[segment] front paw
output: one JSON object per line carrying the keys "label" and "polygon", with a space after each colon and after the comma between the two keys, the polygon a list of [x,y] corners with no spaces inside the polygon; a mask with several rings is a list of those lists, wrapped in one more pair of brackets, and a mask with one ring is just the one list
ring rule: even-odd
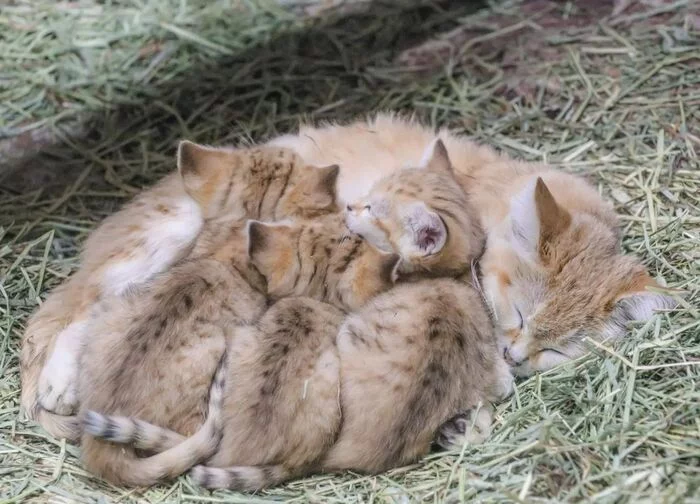
{"label": "front paw", "polygon": [[72,415],[77,411],[78,403],[78,396],[77,392],[78,378],[77,365],[74,359],[59,355],[54,355],[47,363],[41,373],[38,386],[38,402],[43,409],[61,415]]}
{"label": "front paw", "polygon": [[482,443],[487,439],[491,432],[492,412],[490,407],[482,407],[477,410],[476,408],[467,411],[457,415],[443,424],[439,430],[435,441],[440,447],[446,450],[461,450],[465,444],[473,445]]}

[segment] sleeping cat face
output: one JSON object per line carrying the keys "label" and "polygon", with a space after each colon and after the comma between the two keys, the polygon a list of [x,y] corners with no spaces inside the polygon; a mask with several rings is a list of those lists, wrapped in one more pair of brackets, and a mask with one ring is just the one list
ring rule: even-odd
{"label": "sleeping cat face", "polygon": [[306,165],[301,158],[289,149],[268,147],[234,149],[230,148],[213,148],[183,141],[178,148],[178,167],[186,191],[199,205],[205,219],[223,216],[240,220],[249,218],[273,220],[283,217],[296,216],[310,218],[337,210],[336,203],[336,183],[338,172],[338,165],[321,168]]}
{"label": "sleeping cat face", "polygon": [[472,262],[482,250],[484,240],[478,217],[474,212],[464,191],[455,179],[451,163],[443,142],[438,140],[428,151],[428,158],[423,168],[410,168],[397,171],[378,181],[366,197],[346,207],[346,222],[349,229],[360,235],[377,248],[385,252],[396,252],[402,256],[402,272],[420,272],[438,275],[458,275],[468,270]]}
{"label": "sleeping cat face", "polygon": [[512,201],[510,213],[501,230],[490,235],[481,264],[484,296],[491,306],[500,335],[500,343],[506,359],[517,375],[528,375],[580,356],[586,352],[584,338],[598,339],[622,337],[628,321],[649,319],[654,309],[671,307],[675,304],[671,298],[645,290],[656,285],[636,258],[620,254],[618,240],[610,225],[588,213],[570,212],[558,203],[542,179],[534,177]]}
{"label": "sleeping cat face", "polygon": [[268,224],[252,220],[248,226],[248,251],[251,264],[266,278],[268,296],[274,300],[288,296],[303,295],[333,304],[342,309],[349,310],[358,309],[374,296],[391,288],[396,280],[400,257],[395,254],[385,254],[376,250],[359,237],[348,233],[341,215],[333,214],[311,221],[302,221],[291,223]]}

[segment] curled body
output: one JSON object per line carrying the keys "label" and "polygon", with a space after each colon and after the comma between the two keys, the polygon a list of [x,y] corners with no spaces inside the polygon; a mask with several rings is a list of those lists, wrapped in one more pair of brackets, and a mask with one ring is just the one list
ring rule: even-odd
{"label": "curled body", "polygon": [[[352,235],[329,234],[322,219],[300,230],[285,224],[267,225],[252,223],[249,228],[251,262],[265,278],[269,294],[277,300],[290,294],[311,295],[353,311],[344,321],[335,308],[301,297],[278,300],[254,326],[235,329],[229,343],[227,385],[222,415],[223,437],[215,455],[192,473],[204,486],[254,490],[312,472],[350,470],[375,473],[416,460],[427,452],[440,426],[458,413],[484,406],[478,419],[482,434],[469,436],[472,441],[482,441],[490,427],[489,405],[510,394],[513,378],[499,350],[488,313],[479,295],[470,285],[455,279],[416,279],[415,270],[407,274],[410,280],[385,292],[371,286],[378,282],[388,288],[400,276],[404,258],[396,254],[383,256],[377,248]],[[439,275],[441,251],[466,258],[481,246],[470,236],[463,240],[463,226],[451,226],[437,255],[438,261],[424,264],[422,270]],[[125,441],[123,436],[110,427],[119,423],[104,416],[104,422],[91,430],[94,435]],[[468,224],[470,208],[467,202],[456,207],[450,222]],[[177,447],[169,445],[160,458],[177,454]],[[342,228],[342,221],[331,215],[325,218]],[[461,277],[469,262],[453,271]],[[155,434],[162,439],[177,440],[171,436]],[[445,181],[437,177],[433,183],[439,186]],[[140,418],[126,425],[135,425],[144,419]],[[180,459],[172,467],[182,468]]]}
{"label": "curled body", "polygon": [[133,291],[140,290],[159,274],[189,255],[205,221],[224,217],[230,220],[253,218],[272,220],[291,216],[310,217],[336,211],[335,190],[338,166],[319,168],[305,164],[299,156],[287,149],[271,147],[244,149],[212,148],[181,141],[178,153],[178,172],[166,177],[152,188],[142,193],[118,212],[107,218],[88,238],[84,246],[79,270],[53,292],[30,319],[22,339],[20,367],[22,385],[21,406],[28,416],[39,421],[51,434],[72,439],[77,437],[75,417],[63,417],[75,413],[79,405],[78,390],[79,363],[82,347],[95,333],[89,329],[92,313],[98,303],[111,300],[115,303]]}
{"label": "curled body", "polygon": [[[253,491],[312,473],[350,470],[372,474],[415,461],[428,452],[437,430],[446,421],[466,409],[476,413],[466,435],[472,443],[483,441],[490,431],[492,404],[511,394],[513,378],[498,349],[489,317],[478,294],[468,285],[453,279],[433,279],[400,285],[372,299],[363,308],[343,320],[342,313],[332,306],[305,298],[288,298],[275,303],[255,326],[238,328],[231,340],[224,391],[212,395],[225,397],[221,412],[212,407],[212,415],[221,415],[222,439],[215,454],[204,465],[193,468],[193,479],[207,487]],[[186,443],[196,452],[197,443],[141,421],[93,414],[96,420],[89,428],[93,434],[123,443],[138,442],[164,451],[150,459],[155,462],[170,458],[171,467],[182,468],[181,444]],[[206,426],[195,434],[203,448],[210,446],[217,435],[203,436]]]}
{"label": "curled body", "polygon": [[[585,338],[614,340],[624,336],[629,321],[648,320],[656,310],[669,309],[677,304],[673,298],[661,292],[657,283],[648,273],[640,259],[621,252],[618,220],[612,205],[601,197],[598,190],[580,176],[567,173],[544,164],[518,161],[445,129],[438,130],[392,114],[379,114],[373,118],[357,120],[351,123],[301,127],[298,134],[279,137],[269,143],[293,149],[313,164],[338,163],[341,167],[338,186],[340,203],[356,213],[367,205],[375,206],[369,197],[374,186],[407,168],[426,165],[426,154],[439,138],[448,152],[455,178],[467,195],[486,237],[486,245],[479,263],[484,297],[493,313],[501,348],[516,374],[529,375],[579,357],[586,352]],[[441,241],[427,240],[425,251]]]}
{"label": "curled body", "polygon": [[[309,328],[300,317],[290,314],[281,320],[274,319],[278,329],[269,333],[278,343],[262,342],[263,349],[250,358],[250,348],[257,340],[240,327],[248,327],[256,334],[267,334],[264,321],[257,323],[267,306],[265,291],[271,285],[280,297],[298,293],[336,302],[344,309],[355,309],[372,297],[392,286],[391,272],[396,268],[399,256],[382,254],[357,237],[348,237],[341,215],[329,215],[316,220],[280,225],[254,221],[241,228],[232,227],[228,237],[217,221],[215,234],[203,229],[200,240],[213,241],[205,245],[196,243],[194,256],[173,268],[156,280],[147,292],[119,306],[111,304],[92,326],[101,334],[87,345],[81,380],[82,416],[94,420],[87,410],[119,416],[132,416],[167,428],[180,435],[189,436],[199,429],[205,419],[207,393],[218,363],[227,346],[229,380],[239,380],[240,373],[255,381],[264,371],[272,374],[260,390],[276,389],[259,401],[259,409],[236,394],[246,391],[244,387],[232,386],[233,402],[227,397],[224,410],[233,415],[245,404],[251,404],[250,418],[258,418],[270,409],[269,403],[286,380],[273,368],[284,364],[284,339],[304,341]],[[177,464],[168,467],[166,454],[152,461],[138,457],[134,447],[127,449],[88,433],[82,437],[83,462],[88,470],[116,484],[148,485],[178,474],[184,464],[197,462],[210,455],[216,444],[209,436],[205,444],[190,449],[185,462],[178,452]],[[270,257],[289,259],[270,266],[265,260]],[[313,353],[323,347],[306,342],[305,347]],[[314,272],[305,273],[306,261],[314,261]],[[333,308],[333,320],[342,320],[340,308]],[[305,364],[313,359],[301,356]],[[250,443],[249,432],[242,437]],[[271,276],[263,277],[258,268]],[[301,264],[296,257],[307,258]],[[278,274],[284,268],[289,274]],[[317,322],[323,328],[329,324]]]}

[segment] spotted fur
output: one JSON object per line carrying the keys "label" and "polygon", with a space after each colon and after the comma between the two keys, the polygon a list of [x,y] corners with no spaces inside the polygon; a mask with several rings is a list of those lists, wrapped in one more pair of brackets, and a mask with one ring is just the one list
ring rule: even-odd
{"label": "spotted fur", "polygon": [[[268,368],[270,375],[256,378],[265,381],[260,390],[270,390],[269,402],[274,396],[275,389],[288,381],[275,366],[285,366],[284,356],[294,336],[309,345],[313,324],[325,329],[330,325],[319,316],[311,317],[304,306],[275,316],[276,330],[263,332],[275,340],[265,345],[263,364],[246,368],[242,355],[257,339],[248,340],[236,327],[254,324],[266,307],[265,286],[275,285],[271,280],[260,275],[258,259],[272,252],[283,255],[284,247],[303,247],[298,251],[317,265],[317,275],[300,277],[294,284],[294,292],[334,302],[344,309],[354,308],[360,301],[385,290],[394,285],[389,275],[380,275],[381,270],[396,268],[398,256],[387,256],[360,242],[342,273],[336,271],[335,264],[346,260],[350,240],[341,240],[347,232],[339,216],[284,225],[285,232],[308,238],[300,241],[278,241],[279,225],[255,222],[227,234],[221,229],[222,221],[212,221],[216,231],[203,230],[201,237],[208,245],[196,244],[194,257],[173,268],[153,283],[148,292],[123,307],[111,305],[93,327],[102,335],[87,346],[84,367],[83,408],[98,412],[106,417],[123,416],[138,418],[110,424],[124,428],[97,439],[93,434],[83,435],[83,460],[89,470],[114,483],[130,485],[155,484],[154,473],[172,475],[183,468],[183,459],[172,465],[177,469],[166,470],[162,459],[157,459],[155,472],[142,470],[147,461],[137,461],[133,446],[123,449],[111,442],[133,437],[134,425],[144,437],[148,431],[146,422],[186,435],[196,432],[197,439],[207,439],[198,429],[204,420],[207,391],[217,362],[226,345],[230,346],[231,361],[228,366],[234,395],[246,389],[240,385],[239,366],[250,371]],[[261,400],[254,416],[259,421],[272,407],[263,408]],[[372,282],[354,280],[373,273],[380,277]],[[327,242],[335,245],[328,253],[317,247]],[[177,438],[170,435],[156,438],[167,444]],[[203,454],[212,444],[207,444],[192,454]],[[109,355],[108,363],[91,356]],[[233,408],[237,410],[243,399],[234,399]],[[298,362],[308,363],[314,360],[306,357]],[[312,254],[310,250],[315,244],[319,252]],[[320,343],[313,346],[314,351],[322,348]],[[348,294],[338,294],[339,289],[347,290]],[[153,436],[163,432],[152,429]],[[341,311],[328,305],[328,310]]]}
{"label": "spotted fur", "polygon": [[[239,328],[232,339],[222,424],[224,433],[217,453],[203,466],[195,466],[190,476],[203,487],[254,491],[312,473],[346,470],[374,473],[412,462],[428,452],[437,429],[461,411],[474,411],[474,421],[453,420],[445,426],[438,442],[449,448],[466,439],[472,443],[482,442],[490,431],[492,403],[504,399],[512,390],[513,378],[498,349],[490,321],[477,293],[466,284],[442,278],[401,285],[369,301],[366,306],[343,321],[340,310],[306,298],[287,298],[274,304],[255,326]],[[159,433],[154,439],[173,439],[166,433]],[[158,429],[150,425],[147,431],[158,433]]]}
{"label": "spotted fur", "polygon": [[50,295],[30,320],[23,337],[21,353],[22,407],[30,418],[36,419],[52,434],[74,438],[79,434],[75,420],[52,414],[69,415],[78,407],[78,365],[81,348],[92,335],[87,326],[91,314],[99,300],[118,299],[146,283],[188,254],[205,220],[225,217],[230,220],[248,218],[273,219],[291,216],[312,217],[336,210],[335,189],[338,167],[317,168],[306,164],[290,150],[274,147],[246,149],[217,149],[182,141],[178,153],[179,174],[173,174],[137,197],[120,211],[106,219],[89,237],[82,252],[80,269]]}

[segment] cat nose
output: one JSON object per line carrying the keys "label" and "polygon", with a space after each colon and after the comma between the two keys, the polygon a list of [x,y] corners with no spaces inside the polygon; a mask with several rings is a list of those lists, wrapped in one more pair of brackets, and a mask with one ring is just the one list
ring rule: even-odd
{"label": "cat nose", "polygon": [[524,360],[516,361],[512,356],[510,351],[510,347],[506,347],[504,350],[504,354],[503,355],[504,359],[509,366],[516,366],[520,365],[523,361]]}

